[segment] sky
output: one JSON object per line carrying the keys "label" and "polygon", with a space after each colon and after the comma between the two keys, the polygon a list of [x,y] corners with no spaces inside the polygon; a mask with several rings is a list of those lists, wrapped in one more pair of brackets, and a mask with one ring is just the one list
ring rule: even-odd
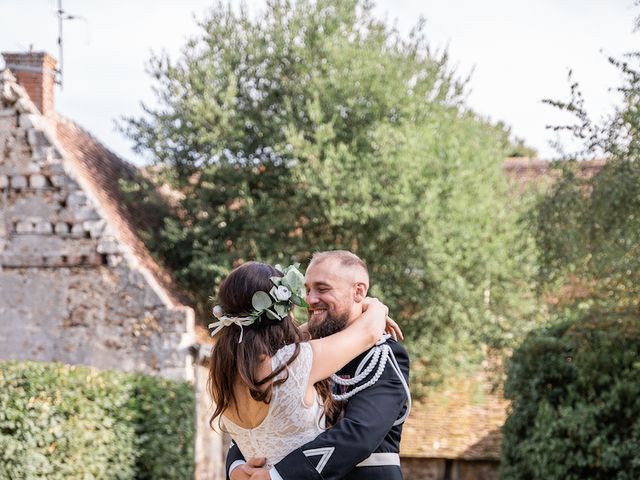
{"label": "sky", "polygon": [[[596,119],[609,114],[620,99],[613,89],[621,80],[619,72],[606,61],[608,56],[620,57],[627,52],[640,49],[640,32],[633,34],[633,21],[640,11],[631,0],[376,0],[375,14],[396,26],[405,36],[421,16],[425,18],[427,40],[433,49],[447,49],[452,63],[461,77],[469,76],[467,105],[485,118],[506,123],[517,137],[538,150],[540,158],[550,159],[558,155],[549,143],[557,138],[546,126],[564,123],[567,117],[541,101],[546,98],[566,100],[569,94],[568,73],[571,69],[584,94],[586,107]],[[132,142],[117,130],[116,123],[123,117],[137,117],[142,114],[141,101],[154,106],[153,81],[145,70],[152,53],[165,51],[175,59],[188,38],[199,33],[196,18],[203,18],[214,5],[213,0],[63,0],[63,10],[82,19],[65,21],[63,87],[56,87],[56,111],[76,122],[125,159],[142,166],[147,160],[131,151]],[[0,51],[46,51],[58,59],[58,26],[55,14],[59,0],[0,0]],[[264,8],[265,0],[246,0],[249,11]]]}

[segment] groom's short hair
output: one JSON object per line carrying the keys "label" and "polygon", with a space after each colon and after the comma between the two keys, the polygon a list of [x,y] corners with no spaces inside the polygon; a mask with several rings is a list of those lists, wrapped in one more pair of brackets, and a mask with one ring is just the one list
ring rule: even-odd
{"label": "groom's short hair", "polygon": [[369,274],[367,266],[365,262],[355,254],[346,250],[331,250],[329,251],[315,252],[312,256],[310,264],[317,263],[330,259],[338,261],[341,266],[346,267],[357,267],[363,270],[366,275],[367,282],[369,279]]}

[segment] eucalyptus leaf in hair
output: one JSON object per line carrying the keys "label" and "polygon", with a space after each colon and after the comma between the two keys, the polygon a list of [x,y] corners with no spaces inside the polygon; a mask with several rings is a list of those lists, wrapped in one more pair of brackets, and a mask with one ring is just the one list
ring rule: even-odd
{"label": "eucalyptus leaf in hair", "polygon": [[269,308],[273,303],[273,301],[269,294],[263,291],[258,291],[253,294],[252,300],[252,306],[256,311],[261,312]]}

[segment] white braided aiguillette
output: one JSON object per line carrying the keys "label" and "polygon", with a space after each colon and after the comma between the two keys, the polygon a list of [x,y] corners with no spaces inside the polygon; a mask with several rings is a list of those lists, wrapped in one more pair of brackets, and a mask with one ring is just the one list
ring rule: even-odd
{"label": "white braided aiguillette", "polygon": [[[378,381],[384,370],[386,365],[389,354],[391,350],[388,345],[383,345],[376,347],[381,349],[382,353],[379,361],[378,368],[374,376],[370,380],[363,384],[358,386],[352,390],[347,392],[343,394],[332,394],[332,397],[336,400],[345,400],[350,398],[356,394],[374,384]],[[374,360],[370,364],[375,365]]]}

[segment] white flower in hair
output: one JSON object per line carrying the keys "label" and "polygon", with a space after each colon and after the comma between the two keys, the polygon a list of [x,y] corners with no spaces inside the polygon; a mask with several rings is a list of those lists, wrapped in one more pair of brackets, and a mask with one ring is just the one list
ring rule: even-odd
{"label": "white flower in hair", "polygon": [[277,286],[275,293],[275,298],[280,301],[286,301],[290,299],[292,295],[292,293],[290,289],[286,286],[282,285],[278,286]]}

